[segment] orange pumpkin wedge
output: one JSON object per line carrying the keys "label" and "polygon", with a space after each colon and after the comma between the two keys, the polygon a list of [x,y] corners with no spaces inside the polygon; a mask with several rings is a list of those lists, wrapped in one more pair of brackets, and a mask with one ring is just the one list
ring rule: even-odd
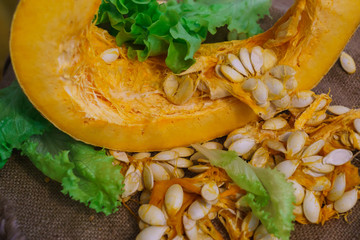
{"label": "orange pumpkin wedge", "polygon": [[[166,149],[204,141],[222,136],[250,121],[258,119],[253,110],[258,113],[265,110],[255,104],[254,100],[244,95],[230,84],[225,91],[233,91],[231,96],[210,96],[197,91],[183,104],[173,104],[168,98],[163,88],[164,81],[171,73],[165,66],[163,57],[152,57],[143,62],[127,59],[125,47],[117,47],[114,39],[104,30],[98,28],[92,24],[92,20],[100,4],[101,0],[21,0],[14,16],[11,31],[10,48],[13,65],[19,82],[25,93],[37,109],[54,125],[74,138],[93,145],[125,151],[149,151]],[[295,91],[313,88],[331,67],[360,22],[360,2],[351,0],[334,1],[330,0],[298,0],[278,22],[267,32],[246,40],[202,45],[196,55],[197,63],[183,74],[196,77],[215,89],[227,82],[215,75],[215,69],[224,54],[237,53],[242,48],[250,49],[259,46],[276,54],[278,64],[290,66],[295,69],[298,86]],[[103,52],[112,48],[118,48],[120,57],[109,65],[100,57]]]}

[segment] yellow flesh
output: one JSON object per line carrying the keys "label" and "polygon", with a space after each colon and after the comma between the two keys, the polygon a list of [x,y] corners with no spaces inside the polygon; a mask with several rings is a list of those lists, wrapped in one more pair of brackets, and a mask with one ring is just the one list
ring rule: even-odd
{"label": "yellow flesh", "polygon": [[[207,140],[224,135],[234,129],[258,118],[247,105],[232,97],[214,100],[196,94],[186,104],[178,106],[171,103],[166,99],[162,89],[162,82],[168,72],[162,57],[151,58],[143,63],[126,59],[126,49],[120,47],[120,59],[109,65],[99,57],[104,50],[116,47],[115,40],[104,31],[92,25],[91,21],[100,3],[100,0],[63,0],[21,0],[14,18],[11,33],[11,54],[14,67],[20,84],[31,101],[43,115],[57,127],[75,138],[94,145],[126,151],[141,151],[160,150]],[[244,46],[251,48],[257,45],[273,49],[282,63],[296,67],[300,89],[309,89],[315,85],[332,65],[360,21],[360,3],[351,0],[337,1],[310,1],[300,0],[271,30],[248,40],[208,45],[203,45],[196,55],[198,62],[190,71],[201,71],[200,77],[211,83],[217,82],[213,69],[216,64],[218,54],[237,51]],[[292,15],[293,22],[285,28],[281,25]],[[278,29],[284,29],[280,34]]]}

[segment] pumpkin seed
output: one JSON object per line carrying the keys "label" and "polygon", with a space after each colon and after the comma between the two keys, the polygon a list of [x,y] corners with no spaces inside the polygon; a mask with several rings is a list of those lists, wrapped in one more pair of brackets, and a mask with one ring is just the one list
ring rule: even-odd
{"label": "pumpkin seed", "polygon": [[257,88],[258,82],[259,80],[255,78],[249,78],[245,80],[242,86],[242,89],[243,87],[244,91],[248,91],[249,92],[255,90]]}
{"label": "pumpkin seed", "polygon": [[296,170],[300,163],[298,160],[286,160],[282,162],[281,162],[275,167],[278,171],[282,172],[285,176],[285,178],[288,178],[293,175],[293,174]]}
{"label": "pumpkin seed", "polygon": [[222,74],[221,69],[221,65],[216,65],[215,70],[216,75],[220,78],[224,78],[225,80],[225,76]]}
{"label": "pumpkin seed", "polygon": [[183,158],[178,158],[175,160],[171,160],[167,162],[175,167],[180,168],[187,168],[193,165],[193,162],[187,159]]}
{"label": "pumpkin seed", "polygon": [[249,212],[244,219],[241,226],[241,231],[243,232],[250,233],[255,231],[258,226],[260,222],[258,218],[251,212]]}
{"label": "pumpkin seed", "polygon": [[340,56],[340,62],[342,67],[347,73],[352,74],[356,71],[356,66],[355,62],[352,57],[348,54],[344,52],[342,52]]}
{"label": "pumpkin seed", "polygon": [[124,152],[113,150],[109,150],[109,152],[115,159],[125,163],[129,163],[129,159],[126,153]]}
{"label": "pumpkin seed", "polygon": [[313,143],[305,149],[305,150],[302,154],[302,158],[303,158],[315,155],[320,152],[323,147],[324,147],[325,143],[325,141],[321,139]]}
{"label": "pumpkin seed", "polygon": [[284,109],[288,108],[288,107],[290,104],[290,96],[286,94],[285,96],[280,99],[276,100],[273,100],[270,102],[276,106],[276,108],[280,109]]}
{"label": "pumpkin seed", "polygon": [[125,198],[130,196],[136,192],[139,186],[141,180],[141,176],[136,172],[132,172],[126,176],[124,180],[124,188],[123,186],[124,191],[122,194],[122,198]]}
{"label": "pumpkin seed", "polygon": [[140,197],[140,204],[148,204],[150,200],[151,193],[150,191],[146,189],[147,190],[142,191]]}
{"label": "pumpkin seed", "polygon": [[320,158],[319,160],[311,163],[303,164],[305,165],[311,170],[315,172],[322,173],[326,174],[331,172],[335,169],[333,165],[325,164],[323,164]]}
{"label": "pumpkin seed", "polygon": [[244,77],[242,75],[232,68],[226,65],[221,65],[220,69],[221,73],[225,76],[225,78],[231,81],[236,83],[239,82],[243,81]]}
{"label": "pumpkin seed", "polygon": [[190,158],[191,161],[195,161],[199,159],[207,159],[206,156],[199,152],[197,152],[193,154]]}
{"label": "pumpkin seed", "polygon": [[210,220],[214,220],[217,216],[217,212],[216,212],[212,211],[214,212],[209,212],[208,217]]}
{"label": "pumpkin seed", "polygon": [[149,190],[151,190],[153,188],[154,184],[154,177],[152,172],[149,166],[147,165],[149,164],[145,164],[143,171],[142,177],[143,176],[144,187]]}
{"label": "pumpkin seed", "polygon": [[346,113],[350,111],[350,109],[344,106],[338,105],[331,105],[333,106],[329,106],[327,110],[332,113],[336,115],[341,115]]}
{"label": "pumpkin seed", "polygon": [[315,115],[305,123],[308,125],[311,126],[316,126],[320,124],[326,119],[327,115],[328,114],[324,113],[320,115]]}
{"label": "pumpkin seed", "polygon": [[263,62],[262,73],[264,73],[273,67],[274,67],[277,62],[277,57],[274,51],[270,49],[265,49],[263,52]]}
{"label": "pumpkin seed", "polygon": [[185,215],[183,215],[183,223],[186,236],[190,239],[188,240],[197,240],[198,238],[198,228],[195,221],[190,218],[189,218]]}
{"label": "pumpkin seed", "polygon": [[324,164],[328,164],[336,166],[339,166],[344,164],[351,160],[353,156],[352,152],[348,150],[344,149],[336,149],[332,151],[323,158],[323,162]]}
{"label": "pumpkin seed", "polygon": [[358,134],[359,133],[360,135],[360,119],[358,118],[354,120],[354,127]]}
{"label": "pumpkin seed", "polygon": [[306,174],[310,176],[315,177],[315,178],[324,176],[326,174],[315,172],[307,168],[303,168],[302,171]]}
{"label": "pumpkin seed", "polygon": [[304,157],[303,156],[302,160],[304,164],[302,165],[308,166],[306,165],[311,164],[317,162],[322,162],[320,161],[324,158],[322,156],[316,155],[312,155],[314,156]]}
{"label": "pumpkin seed", "polygon": [[279,65],[274,67],[270,70],[270,74],[276,78],[282,80],[286,80],[291,77],[295,76],[296,72],[292,67],[285,65]]}
{"label": "pumpkin seed", "polygon": [[212,205],[201,199],[198,199],[191,204],[188,209],[188,214],[190,218],[194,220],[198,220],[204,217],[208,214],[211,209]]}
{"label": "pumpkin seed", "polygon": [[245,138],[245,136],[241,134],[236,134],[232,135],[228,135],[227,139],[225,140],[224,145],[225,148],[229,148],[230,145],[237,140],[242,139],[240,138]]}
{"label": "pumpkin seed", "polygon": [[185,174],[183,169],[179,168],[176,168],[169,164],[164,162],[160,162],[157,164],[159,164],[167,171],[171,178],[180,178],[184,177]]}
{"label": "pumpkin seed", "polygon": [[112,49],[108,49],[101,53],[100,57],[108,64],[110,64],[119,58],[120,52],[119,54],[119,49],[117,48],[110,48]]}
{"label": "pumpkin seed", "polygon": [[286,132],[282,134],[278,137],[279,141],[283,142],[287,142],[287,141],[289,137],[292,133],[293,132]]}
{"label": "pumpkin seed", "polygon": [[210,169],[210,167],[206,165],[196,165],[189,167],[188,170],[195,173],[200,173],[204,172],[209,169]]}
{"label": "pumpkin seed", "polygon": [[256,230],[254,234],[254,240],[280,240],[277,238],[273,235],[268,233],[264,225],[261,224]]}
{"label": "pumpkin seed", "polygon": [[140,230],[142,230],[148,227],[150,227],[150,225],[140,220],[138,224]]}
{"label": "pumpkin seed", "polygon": [[130,174],[130,173],[135,172],[136,169],[134,165],[132,163],[127,170],[125,174],[125,177]]}
{"label": "pumpkin seed", "polygon": [[234,151],[240,156],[244,155],[252,149],[256,143],[254,139],[248,138],[244,138],[237,140],[230,145],[229,148],[230,151]]}
{"label": "pumpkin seed", "polygon": [[321,110],[326,106],[327,102],[325,99],[322,99],[318,105],[317,106],[315,110],[316,111],[320,111]]}
{"label": "pumpkin seed", "polygon": [[219,195],[219,189],[217,185],[216,186],[216,182],[212,181],[211,182],[204,184],[201,189],[201,195],[205,201],[209,202],[213,201],[217,199]]}
{"label": "pumpkin seed", "polygon": [[320,213],[321,207],[319,201],[315,195],[313,191],[306,190],[305,196],[303,204],[303,211],[306,218],[309,222],[314,223],[318,223],[320,218]]}
{"label": "pumpkin seed", "polygon": [[303,214],[303,209],[302,205],[297,205],[294,207],[293,214],[297,216],[302,216]]}
{"label": "pumpkin seed", "polygon": [[315,179],[315,184],[310,187],[309,190],[316,191],[322,191],[329,190],[331,187],[331,183],[329,179],[327,177],[323,176]]}
{"label": "pumpkin seed", "polygon": [[166,226],[151,226],[144,229],[137,235],[136,240],[150,240],[148,239],[155,240],[161,240],[162,237],[168,229],[168,227]]}
{"label": "pumpkin seed", "polygon": [[207,143],[203,143],[202,146],[208,149],[216,149],[221,150],[223,149],[223,145],[221,143],[215,142],[205,142]]}
{"label": "pumpkin seed", "polygon": [[153,175],[154,181],[158,181],[169,180],[170,178],[170,176],[166,170],[160,165],[156,163],[151,163],[148,165],[151,170],[151,171]]}
{"label": "pumpkin seed", "polygon": [[346,185],[346,175],[343,173],[339,173],[335,178],[333,184],[333,188],[328,192],[327,199],[331,201],[335,201],[337,200],[344,194]]}
{"label": "pumpkin seed", "polygon": [[298,84],[297,79],[296,81],[295,77],[292,77],[288,78],[286,81],[285,79],[285,84],[284,84],[286,89],[289,90],[295,90],[297,88]]}
{"label": "pumpkin seed", "polygon": [[355,206],[356,203],[358,198],[358,192],[355,188],[351,190],[344,193],[339,199],[334,202],[334,209],[340,213],[343,213],[348,211]]}
{"label": "pumpkin seed", "polygon": [[284,91],[284,86],[281,81],[275,78],[271,77],[266,77],[264,80],[264,82],[266,85],[269,93],[269,97],[272,98],[277,98],[282,95],[283,95]]}
{"label": "pumpkin seed", "polygon": [[245,68],[253,75],[255,74],[253,67],[251,63],[250,56],[249,52],[247,48],[241,48],[239,53],[240,59]]}
{"label": "pumpkin seed", "polygon": [[182,188],[181,185],[177,184],[174,184],[168,188],[167,193],[166,191],[164,202],[167,213],[171,216],[174,216],[180,209],[183,203],[184,193]]}
{"label": "pumpkin seed", "polygon": [[308,106],[312,103],[314,99],[313,98],[313,92],[309,91],[300,91],[292,97],[291,102],[291,106],[295,108],[303,108]]}
{"label": "pumpkin seed", "polygon": [[286,150],[284,146],[281,142],[274,140],[267,140],[266,143],[267,147],[276,151],[283,152],[281,153],[286,153]]}
{"label": "pumpkin seed", "polygon": [[269,153],[265,148],[261,147],[257,149],[253,155],[251,160],[250,163],[252,165],[256,167],[265,167],[267,163],[270,156],[269,157]]}
{"label": "pumpkin seed", "polygon": [[180,235],[178,235],[171,240],[184,240],[185,239],[184,236]]}
{"label": "pumpkin seed", "polygon": [[287,125],[287,121],[284,119],[280,117],[277,117],[273,118],[266,120],[262,126],[262,129],[271,130],[278,130],[283,128]]}
{"label": "pumpkin seed", "polygon": [[179,157],[179,154],[175,151],[162,151],[164,152],[160,152],[153,157],[153,160],[158,161],[164,161],[173,160]]}
{"label": "pumpkin seed", "polygon": [[164,80],[163,84],[163,88],[166,96],[169,101],[174,104],[179,105],[186,103],[193,95],[196,89],[196,87],[193,79],[188,75],[183,76],[179,77],[175,75],[170,75]]}
{"label": "pumpkin seed", "polygon": [[142,159],[149,158],[151,157],[151,153],[147,152],[141,152],[137,153],[136,152],[133,156],[132,154],[133,159],[137,159],[138,160]]}
{"label": "pumpkin seed", "polygon": [[295,180],[287,180],[293,184],[295,199],[295,205],[299,205],[302,204],[305,194],[305,189]]}
{"label": "pumpkin seed", "polygon": [[245,76],[248,76],[248,73],[244,67],[242,63],[241,63],[239,58],[233,54],[228,54],[227,57],[229,62],[234,69],[240,73]]}
{"label": "pumpkin seed", "polygon": [[253,97],[256,101],[258,105],[261,105],[266,103],[268,98],[268,90],[266,86],[262,81],[258,81],[257,88],[254,90],[252,92]]}
{"label": "pumpkin seed", "polygon": [[250,56],[253,67],[256,72],[257,73],[259,74],[263,65],[264,60],[263,53],[262,54],[263,49],[259,46],[257,46],[253,48],[251,52],[251,56]]}
{"label": "pumpkin seed", "polygon": [[162,226],[166,225],[166,219],[164,214],[162,211],[162,210],[155,206],[150,204],[144,204],[139,207],[138,214],[141,220],[148,224],[149,224],[153,226]]}
{"label": "pumpkin seed", "polygon": [[308,138],[307,134],[303,131],[299,130],[296,131],[291,133],[287,141],[287,151],[290,157],[294,155],[302,150],[306,142],[307,137]]}
{"label": "pumpkin seed", "polygon": [[179,147],[171,149],[171,151],[177,152],[179,157],[187,157],[191,156],[194,152],[194,149],[186,147]]}

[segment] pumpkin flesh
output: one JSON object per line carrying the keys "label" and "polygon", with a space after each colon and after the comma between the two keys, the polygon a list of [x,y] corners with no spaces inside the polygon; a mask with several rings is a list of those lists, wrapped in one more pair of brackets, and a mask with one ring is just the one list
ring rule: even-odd
{"label": "pumpkin flesh", "polygon": [[[126,55],[126,48],[120,48],[120,58],[111,64],[106,64],[99,56],[105,50],[116,47],[115,40],[104,30],[98,28],[91,23],[100,3],[99,0],[85,1],[21,0],[13,20],[11,35],[11,55],[15,71],[19,82],[29,99],[42,114],[57,127],[75,138],[93,145],[125,151],[153,151],[200,142],[222,136],[258,117],[248,105],[256,110],[254,103],[245,99],[245,104],[233,97],[226,97],[212,100],[198,92],[187,102],[181,105],[174,105],[166,99],[162,87],[163,80],[170,72],[165,66],[163,57],[153,57],[144,62],[129,60]],[[242,47],[250,48],[257,46],[273,50],[277,55],[279,63],[295,67],[299,89],[309,89],[316,85],[336,60],[338,55],[360,22],[360,3],[348,0],[340,1],[313,1],[299,0],[270,30],[247,40],[203,45],[196,54],[197,63],[185,72],[197,74],[216,86],[221,80],[215,74],[214,69],[217,63],[219,54],[236,53]]]}

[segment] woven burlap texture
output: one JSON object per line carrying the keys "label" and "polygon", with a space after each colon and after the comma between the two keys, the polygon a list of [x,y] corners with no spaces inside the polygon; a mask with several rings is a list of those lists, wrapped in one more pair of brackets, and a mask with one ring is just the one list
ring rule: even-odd
{"label": "woven burlap texture", "polygon": [[[47,182],[45,176],[35,168],[29,160],[15,152],[12,157],[0,172],[0,197],[7,198],[13,206],[21,231],[30,239],[40,240],[45,239],[122,239],[126,240],[135,239],[138,229],[136,220],[126,208],[122,208],[116,213],[106,217],[102,214],[98,214],[84,205],[72,200],[61,193],[61,187],[59,183],[53,181]],[[324,226],[296,224],[291,239],[296,240],[309,239],[313,240],[346,239],[360,239],[360,205],[359,202],[347,217],[350,224],[345,221],[343,217],[329,221]],[[350,107],[359,107],[360,100],[357,94],[360,92],[360,69],[353,75],[346,74],[337,61],[330,71],[315,89],[316,93],[326,93],[330,90],[335,104],[340,104]],[[273,2],[271,13],[272,19],[267,18],[261,23],[264,28],[271,26],[285,11],[292,1],[278,0]],[[358,30],[346,47],[346,51],[352,55],[356,61],[360,63],[360,30]],[[5,74],[5,79],[0,85],[3,87],[16,78],[10,65]],[[129,201],[130,207],[136,211],[137,203]]]}

